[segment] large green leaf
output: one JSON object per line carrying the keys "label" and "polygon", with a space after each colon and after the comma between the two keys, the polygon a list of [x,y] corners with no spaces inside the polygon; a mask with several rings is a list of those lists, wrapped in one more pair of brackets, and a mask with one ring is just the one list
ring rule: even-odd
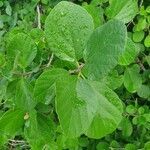
{"label": "large green leaf", "polygon": [[19,34],[14,35],[12,39],[11,37],[10,39],[7,46],[7,57],[9,61],[13,64],[13,63],[18,65],[22,68],[26,68],[27,66],[31,64],[31,63],[35,57],[37,52],[37,50],[36,46],[34,42],[31,38],[31,37],[26,34],[22,33],[17,33]]}
{"label": "large green leaf", "polygon": [[132,66],[127,68],[126,69],[124,73],[124,85],[129,92],[133,93],[137,91],[140,87],[142,84],[142,79],[140,73],[139,75],[140,69],[140,67],[139,66],[135,64],[135,65]]}
{"label": "large green leaf", "polygon": [[119,59],[119,64],[122,65],[128,65],[133,62],[134,62],[136,57],[138,53],[139,52],[134,43],[130,38],[128,38],[125,50],[123,54]]}
{"label": "large green leaf", "polygon": [[91,99],[90,98],[87,102],[83,99],[81,99],[77,98],[76,90],[77,78],[76,76],[62,76],[56,83],[56,111],[58,115],[59,120],[63,130],[67,137],[77,137],[84,133],[88,128],[91,122],[93,117],[93,113],[96,111],[95,106],[98,104]]}
{"label": "large green leaf", "polygon": [[137,0],[120,0],[122,1],[118,0],[110,0],[109,2],[110,4],[108,8],[107,6],[106,13],[107,17],[111,19],[113,18],[118,19],[124,22],[124,23],[128,23],[130,21],[134,18],[138,11],[138,7]]}
{"label": "large green leaf", "polygon": [[27,80],[22,78],[22,79],[19,80],[15,88],[16,88],[15,91],[15,95],[14,99],[15,107],[18,108],[19,108],[27,112],[32,111],[32,110],[35,106],[36,103],[33,97],[32,91],[33,93],[33,88]]}
{"label": "large green leaf", "polygon": [[34,89],[34,96],[37,102],[41,102],[46,103],[46,102],[51,100],[54,97],[55,93],[54,94],[55,90],[55,86],[54,85],[56,80],[62,76],[66,76],[64,75],[68,74],[67,71],[63,70],[64,69],[54,68],[56,69],[52,69],[44,71],[36,81]]}
{"label": "large green leaf", "polygon": [[12,137],[20,130],[24,123],[24,115],[25,115],[23,111],[19,109],[15,109],[17,110],[10,110],[5,113],[0,119],[0,135],[8,135]]}
{"label": "large green leaf", "polygon": [[85,9],[80,6],[77,5],[70,2],[67,2],[63,1],[56,5],[52,11],[51,11],[46,20],[45,27],[45,34],[51,51],[52,51],[60,58],[64,60],[73,61],[82,58],[82,53],[85,48],[86,43],[89,37],[93,30],[94,26],[92,18]]}
{"label": "large green leaf", "polygon": [[56,112],[57,112],[60,123],[61,126],[64,132],[67,137],[77,137],[84,133],[93,138],[100,138],[114,131],[121,119],[122,107],[121,101],[120,100],[116,94],[106,86],[98,82],[83,80],[78,80],[76,76],[70,76],[66,75],[68,76],[63,76],[57,80],[56,85]]}
{"label": "large green leaf", "polygon": [[[122,110],[123,110],[121,102],[117,95],[110,89],[106,86],[100,83],[101,82],[92,81],[80,80],[77,85],[77,90],[78,98],[79,98],[85,101],[86,104],[86,106],[89,101],[92,101],[90,108],[91,112],[92,112],[93,118],[89,128],[88,129],[86,133],[88,137],[95,138],[99,138],[103,137],[108,134],[112,132],[116,129],[122,118]],[[89,113],[89,108],[87,111],[88,115]]]}
{"label": "large green leaf", "polygon": [[107,74],[116,66],[118,62],[118,58],[121,56],[124,51],[127,37],[127,34],[125,25],[121,22],[116,20],[113,20],[108,22],[102,26],[96,29],[95,30],[89,39],[85,53],[85,59],[86,63],[85,65],[85,69],[89,78],[99,78]]}

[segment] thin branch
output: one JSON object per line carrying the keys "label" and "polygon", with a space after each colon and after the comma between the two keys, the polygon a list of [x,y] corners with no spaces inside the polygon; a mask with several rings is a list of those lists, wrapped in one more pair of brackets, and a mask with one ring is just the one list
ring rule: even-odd
{"label": "thin branch", "polygon": [[54,56],[53,52],[52,54],[46,67],[49,67],[51,64],[54,57]]}
{"label": "thin branch", "polygon": [[37,18],[38,24],[38,28],[41,29],[41,19],[40,8],[38,4],[37,6]]}
{"label": "thin branch", "polygon": [[145,71],[146,70],[143,64],[142,63],[139,58],[137,58],[137,62],[142,70]]}
{"label": "thin branch", "polygon": [[9,139],[9,142],[16,143],[28,143],[22,140],[17,140]]}
{"label": "thin branch", "polygon": [[82,67],[83,69],[84,64],[82,62],[81,66],[80,64],[78,68],[73,70],[69,70],[70,75],[71,74],[75,74],[81,72]]}
{"label": "thin branch", "polygon": [[144,0],[141,0],[140,3],[139,7],[142,7],[143,1]]}

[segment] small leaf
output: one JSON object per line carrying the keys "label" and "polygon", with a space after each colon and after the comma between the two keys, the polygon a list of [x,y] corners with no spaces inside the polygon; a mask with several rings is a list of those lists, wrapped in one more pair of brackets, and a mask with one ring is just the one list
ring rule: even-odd
{"label": "small leaf", "polygon": [[150,99],[150,86],[148,85],[141,85],[141,86],[137,91],[138,95],[143,98],[148,99]]}
{"label": "small leaf", "polygon": [[150,35],[146,36],[146,37],[144,41],[145,48],[146,47],[150,47]]}
{"label": "small leaf", "polygon": [[12,9],[10,5],[8,4],[6,8],[6,15],[7,13],[10,17],[12,14]]}
{"label": "small leaf", "polygon": [[142,84],[142,79],[140,74],[139,73],[140,69],[138,65],[134,65],[132,66],[128,68],[127,67],[124,73],[124,85],[129,92],[134,93],[139,89]]}
{"label": "small leaf", "polygon": [[136,31],[138,32],[134,32],[133,35],[133,41],[136,42],[141,42],[143,40],[145,32],[143,31]]}
{"label": "small leaf", "polygon": [[125,146],[125,150],[137,150],[137,149],[136,145],[132,144],[128,144]]}
{"label": "small leaf", "polygon": [[123,118],[120,124],[120,126],[122,130],[122,134],[124,137],[128,137],[132,134],[133,128],[131,123],[129,119],[125,118]]}
{"label": "small leaf", "polygon": [[120,87],[123,83],[123,75],[118,75],[118,72],[115,70],[114,70],[109,74],[107,74],[109,75],[105,77],[102,79],[102,83],[103,82],[110,88],[114,90]]}

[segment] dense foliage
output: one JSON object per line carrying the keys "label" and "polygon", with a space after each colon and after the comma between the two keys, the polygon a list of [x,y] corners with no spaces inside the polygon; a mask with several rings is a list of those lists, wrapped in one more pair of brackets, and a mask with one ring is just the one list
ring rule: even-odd
{"label": "dense foliage", "polygon": [[50,0],[26,0],[22,1],[16,0],[0,0],[0,149],[5,150],[5,149],[24,150],[30,149],[35,150],[61,150],[65,149],[74,150],[82,150],[86,149],[91,150],[138,150],[136,149],[150,150],[150,0],[94,0],[90,1],[76,0],[72,1]]}

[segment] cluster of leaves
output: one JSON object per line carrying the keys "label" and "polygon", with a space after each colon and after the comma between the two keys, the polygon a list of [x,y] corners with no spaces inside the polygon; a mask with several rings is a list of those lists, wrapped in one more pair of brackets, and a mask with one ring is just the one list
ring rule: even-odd
{"label": "cluster of leaves", "polygon": [[149,53],[150,49],[150,5],[148,6],[146,2],[134,0],[92,0],[91,2],[79,1],[72,2],[57,0],[50,0],[14,1],[0,0],[1,13],[0,18],[0,121],[0,149],[9,149],[57,150],[61,149],[80,150],[84,149],[95,150],[102,150],[117,149],[134,150],[142,148],[146,150],[150,150],[150,110],[149,106],[150,102],[150,57]]}

